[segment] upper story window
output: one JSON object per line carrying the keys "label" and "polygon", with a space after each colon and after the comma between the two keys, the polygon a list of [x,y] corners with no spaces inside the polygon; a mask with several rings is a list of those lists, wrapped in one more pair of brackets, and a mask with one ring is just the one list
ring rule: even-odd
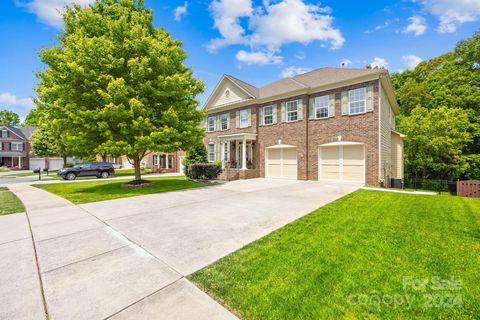
{"label": "upper story window", "polygon": [[211,162],[215,161],[215,145],[212,143],[211,143],[207,145],[208,161]]}
{"label": "upper story window", "polygon": [[245,128],[250,126],[250,109],[244,109],[246,110],[241,110],[239,113],[239,127],[241,128]]}
{"label": "upper story window", "polygon": [[2,130],[2,138],[8,138],[8,131],[6,130]]}
{"label": "upper story window", "polygon": [[13,142],[11,144],[11,150],[14,151],[23,151],[23,143]]}
{"label": "upper story window", "polygon": [[316,97],[315,100],[315,119],[318,119],[325,118],[329,117],[329,97],[330,96],[326,95],[324,96]]}
{"label": "upper story window", "polygon": [[263,109],[263,123],[264,125],[268,125],[273,124],[273,110],[274,106],[270,105],[271,106],[264,106]]}
{"label": "upper story window", "polygon": [[288,122],[297,121],[298,119],[298,101],[296,100],[294,101],[292,101],[286,102],[286,121]]}
{"label": "upper story window", "polygon": [[362,113],[366,112],[366,88],[365,87],[352,90],[348,91],[349,97],[349,113],[351,114]]}
{"label": "upper story window", "polygon": [[212,117],[208,117],[207,120],[208,132],[212,132],[215,131],[215,117],[211,116]]}
{"label": "upper story window", "polygon": [[229,129],[229,116],[227,112],[226,114],[222,114],[220,117],[220,126],[221,130],[225,130]]}

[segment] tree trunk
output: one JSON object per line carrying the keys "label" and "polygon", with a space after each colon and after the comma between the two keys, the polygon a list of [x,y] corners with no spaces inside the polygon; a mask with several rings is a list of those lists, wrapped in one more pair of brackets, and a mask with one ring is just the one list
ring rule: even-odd
{"label": "tree trunk", "polygon": [[65,155],[63,158],[63,167],[65,168],[67,165],[67,158]]}
{"label": "tree trunk", "polygon": [[137,181],[141,180],[141,176],[140,161],[141,159],[138,157],[134,157],[133,159],[134,163],[135,179]]}

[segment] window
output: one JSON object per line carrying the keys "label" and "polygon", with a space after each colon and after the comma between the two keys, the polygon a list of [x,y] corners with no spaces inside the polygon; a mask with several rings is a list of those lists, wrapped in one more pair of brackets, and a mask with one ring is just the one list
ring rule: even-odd
{"label": "window", "polygon": [[298,117],[298,103],[295,99],[295,101],[291,101],[286,103],[286,116],[287,122],[297,121]]}
{"label": "window", "polygon": [[264,125],[268,125],[273,124],[273,110],[274,106],[267,106],[263,107],[263,123]]}
{"label": "window", "polygon": [[363,113],[366,111],[366,88],[361,88],[357,89],[351,90],[349,92],[349,112],[350,114]]}
{"label": "window", "polygon": [[157,154],[154,154],[153,157],[153,165],[158,165],[159,163],[159,158]]}
{"label": "window", "polygon": [[250,122],[249,120],[250,114],[250,110],[248,109],[244,110],[242,110],[239,112],[240,122],[240,128],[245,128],[250,126]]}
{"label": "window", "polygon": [[8,131],[6,130],[2,130],[2,138],[8,138]]}
{"label": "window", "polygon": [[230,95],[230,91],[227,89],[225,92],[225,97],[227,97],[227,99]]}
{"label": "window", "polygon": [[14,151],[23,151],[23,143],[20,143],[12,142],[11,146],[11,150]]}
{"label": "window", "polygon": [[215,117],[208,117],[207,121],[208,125],[208,132],[212,132],[215,131]]}
{"label": "window", "polygon": [[326,118],[329,116],[329,97],[330,96],[326,95],[324,96],[316,97],[315,100],[315,119]]}
{"label": "window", "polygon": [[208,156],[208,161],[211,162],[215,161],[215,145],[213,144],[208,144],[207,148]]}
{"label": "window", "polygon": [[229,119],[228,114],[222,114],[220,117],[221,130],[227,130],[228,128],[228,123]]}

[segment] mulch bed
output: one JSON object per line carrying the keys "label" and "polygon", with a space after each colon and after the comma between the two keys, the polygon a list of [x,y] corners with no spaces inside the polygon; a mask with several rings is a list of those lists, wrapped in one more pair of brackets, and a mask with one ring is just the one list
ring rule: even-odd
{"label": "mulch bed", "polygon": [[146,180],[134,180],[129,182],[128,182],[121,185],[123,188],[141,188],[151,186],[153,185],[153,182]]}

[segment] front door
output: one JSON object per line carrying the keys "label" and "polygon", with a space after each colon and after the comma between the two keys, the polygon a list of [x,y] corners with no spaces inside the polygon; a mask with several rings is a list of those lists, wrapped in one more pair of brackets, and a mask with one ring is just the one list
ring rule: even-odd
{"label": "front door", "polygon": [[[252,142],[248,141],[246,145],[246,151],[247,167],[251,167],[251,164],[253,164],[253,159],[252,154],[253,156],[253,151]],[[241,142],[237,142],[237,146],[236,150],[237,150],[236,154],[237,168],[242,168],[242,157],[243,159],[242,148],[243,142],[239,141]]]}
{"label": "front door", "polygon": [[178,161],[179,173],[184,174],[185,172],[184,173],[184,168],[183,161],[185,157],[184,156],[180,156],[178,159]]}

